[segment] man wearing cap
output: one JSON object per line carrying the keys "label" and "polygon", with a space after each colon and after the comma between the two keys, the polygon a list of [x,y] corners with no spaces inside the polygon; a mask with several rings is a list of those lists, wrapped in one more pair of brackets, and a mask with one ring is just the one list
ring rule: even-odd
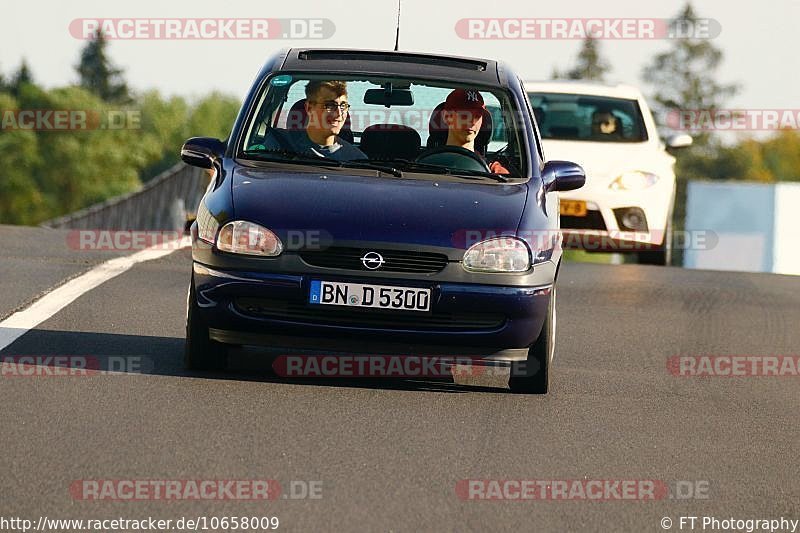
{"label": "man wearing cap", "polygon": [[[443,110],[443,118],[448,127],[448,133],[446,145],[461,147],[475,152],[475,140],[480,132],[484,117],[488,112],[485,107],[484,101],[479,91],[471,89],[455,89],[447,97]],[[499,174],[510,174],[497,160],[488,165],[492,173]]]}

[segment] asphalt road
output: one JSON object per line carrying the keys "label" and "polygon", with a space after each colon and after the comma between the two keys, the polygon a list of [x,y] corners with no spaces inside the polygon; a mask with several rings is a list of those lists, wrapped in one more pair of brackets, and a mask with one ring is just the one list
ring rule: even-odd
{"label": "asphalt road", "polygon": [[[369,380],[291,381],[269,377],[253,352],[233,359],[236,370],[226,374],[188,373],[182,369],[183,324],[190,255],[183,249],[164,258],[142,264],[92,290],[2,351],[0,357],[27,355],[74,355],[142,362],[145,371],[76,376],[0,376],[0,404],[4,413],[0,434],[0,517],[98,518],[277,516],[284,531],[662,531],[661,519],[670,517],[677,532],[680,516],[755,519],[800,518],[800,484],[797,479],[800,397],[799,377],[676,377],[666,370],[668,358],[677,355],[767,355],[800,353],[800,279],[780,276],[696,271],[631,265],[565,264],[560,278],[557,347],[551,394],[527,396],[442,382]],[[69,490],[75,480],[147,480],[275,479],[287,495],[293,481],[321,481],[321,499],[260,501],[77,500]],[[673,498],[638,501],[537,500],[515,501],[463,501],[456,492],[457,482],[467,479],[592,480],[655,480],[671,488]],[[2,316],[97,261],[76,251],[52,254],[36,272],[21,255],[2,253]],[[57,243],[64,233],[29,230],[26,239],[48,238]],[[702,498],[679,499],[690,488]],[[0,242],[13,236],[2,227]]]}

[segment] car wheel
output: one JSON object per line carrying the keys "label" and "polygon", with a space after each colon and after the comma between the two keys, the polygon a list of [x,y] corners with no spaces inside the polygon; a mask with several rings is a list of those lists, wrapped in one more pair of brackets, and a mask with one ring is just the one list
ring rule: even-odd
{"label": "car wheel", "polygon": [[203,320],[199,312],[193,278],[189,290],[187,306],[186,333],[184,363],[186,368],[192,370],[224,370],[227,363],[227,345],[210,339],[208,326]]}
{"label": "car wheel", "polygon": [[553,284],[551,296],[546,317],[539,336],[536,341],[528,350],[528,356],[524,368],[515,370],[512,365],[512,374],[509,380],[509,386],[512,392],[531,394],[545,394],[549,391],[550,377],[550,368],[554,357],[556,328],[556,288]]}
{"label": "car wheel", "polygon": [[667,227],[662,244],[658,248],[644,252],[638,252],[638,263],[643,264],[665,266],[669,266],[671,263],[673,234],[671,220],[667,225]]}

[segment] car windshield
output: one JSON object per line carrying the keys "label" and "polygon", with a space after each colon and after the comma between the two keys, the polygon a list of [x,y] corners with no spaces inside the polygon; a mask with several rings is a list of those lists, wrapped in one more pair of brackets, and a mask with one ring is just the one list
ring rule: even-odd
{"label": "car windshield", "polygon": [[587,95],[531,92],[528,95],[539,125],[541,137],[545,139],[571,140],[599,142],[645,142],[647,138],[641,111],[636,100]]}
{"label": "car windshield", "polygon": [[272,76],[266,84],[249,119],[238,153],[239,158],[344,167],[387,169],[396,176],[405,173],[447,174],[477,178],[492,177],[499,181],[525,176],[527,155],[520,114],[509,94],[496,88],[491,89],[404,78],[345,75],[339,74],[325,76],[282,72]]}

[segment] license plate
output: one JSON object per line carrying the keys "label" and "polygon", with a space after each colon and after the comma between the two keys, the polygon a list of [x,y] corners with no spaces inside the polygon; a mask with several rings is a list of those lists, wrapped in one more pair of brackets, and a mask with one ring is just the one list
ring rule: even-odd
{"label": "license plate", "polygon": [[354,307],[391,309],[409,311],[429,311],[431,290],[426,288],[416,288],[362,284],[333,282],[314,280],[311,284],[309,303],[321,305],[333,305]]}
{"label": "license plate", "polygon": [[585,201],[571,200],[562,200],[560,202],[560,215],[583,217],[587,216],[587,207]]}

